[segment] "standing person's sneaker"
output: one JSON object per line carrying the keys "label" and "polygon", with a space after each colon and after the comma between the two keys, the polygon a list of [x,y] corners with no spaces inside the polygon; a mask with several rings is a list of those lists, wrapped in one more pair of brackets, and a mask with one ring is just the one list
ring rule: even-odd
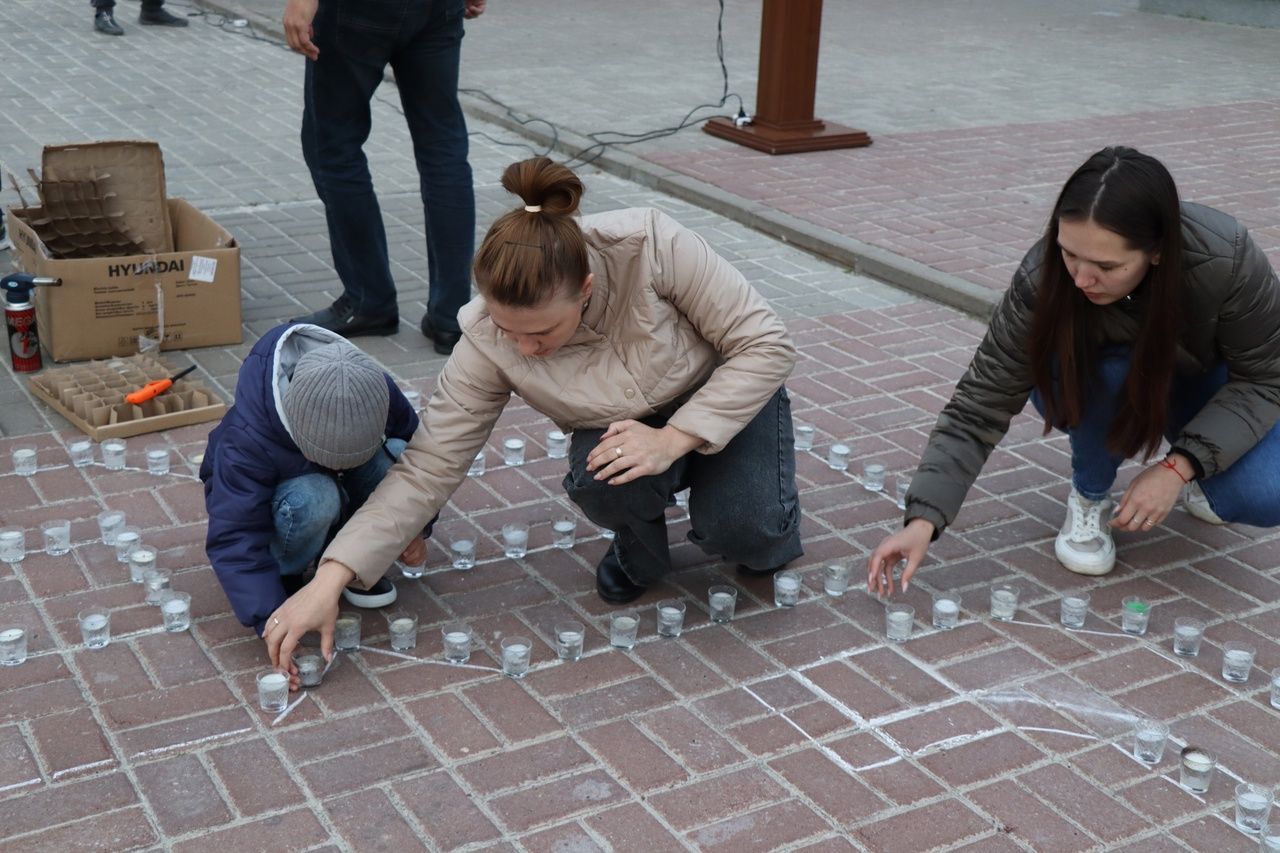
{"label": "standing person's sneaker", "polygon": [[397,591],[395,587],[386,577],[379,579],[369,590],[361,590],[349,586],[345,587],[342,594],[346,601],[356,607],[364,609],[375,609],[387,606],[395,602],[397,598]]}
{"label": "standing person's sneaker", "polygon": [[1222,525],[1226,523],[1212,508],[1198,483],[1194,481],[1189,484],[1182,497],[1183,507],[1189,514],[1207,523],[1218,525]]}
{"label": "standing person's sneaker", "polygon": [[139,23],[144,25],[176,27],[187,27],[189,22],[186,18],[173,15],[161,7],[150,8],[144,5],[139,16]]}
{"label": "standing person's sneaker", "polygon": [[109,35],[116,36],[120,36],[124,35],[124,29],[116,22],[112,13],[108,11],[100,11],[95,14],[94,23],[94,29],[99,32]]}
{"label": "standing person's sneaker", "polygon": [[1110,528],[1108,524],[1113,506],[1109,499],[1091,501],[1083,498],[1073,487],[1067,500],[1067,514],[1055,544],[1055,554],[1064,567],[1078,574],[1094,576],[1105,575],[1113,569],[1115,562],[1115,547]]}

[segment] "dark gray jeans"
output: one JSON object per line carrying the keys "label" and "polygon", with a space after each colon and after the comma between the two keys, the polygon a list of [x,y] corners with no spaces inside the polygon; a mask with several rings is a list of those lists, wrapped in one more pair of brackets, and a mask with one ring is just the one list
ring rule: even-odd
{"label": "dark gray jeans", "polygon": [[[672,571],[664,510],[673,503],[675,492],[689,487],[690,539],[706,553],[758,570],[778,567],[802,555],[799,533],[800,513],[795,475],[794,442],[789,400],[784,388],[780,388],[751,422],[718,454],[691,453],[676,461],[668,471],[618,486],[594,480],[594,473],[586,471],[586,456],[598,443],[605,430],[575,430],[570,449],[570,470],[563,482],[568,495],[594,524],[616,531],[614,546],[625,573],[637,584],[650,585]],[[664,426],[666,418],[654,417],[643,421],[654,428]]]}

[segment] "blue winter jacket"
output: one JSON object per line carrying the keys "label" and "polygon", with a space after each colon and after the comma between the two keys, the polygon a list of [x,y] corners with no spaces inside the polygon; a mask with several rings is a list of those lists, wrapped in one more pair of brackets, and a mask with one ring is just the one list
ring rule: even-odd
{"label": "blue winter jacket", "polygon": [[[287,599],[270,545],[274,535],[272,501],[280,482],[310,473],[331,473],[304,458],[280,417],[280,393],[301,353],[342,337],[319,327],[306,324],[286,324],[270,330],[253,347],[239,371],[234,404],[210,435],[200,472],[204,487],[208,520],[206,550],[213,569],[241,624],[255,628],[261,636],[266,618]],[[385,436],[409,440],[418,427],[418,417],[390,376],[386,377],[391,394]]]}

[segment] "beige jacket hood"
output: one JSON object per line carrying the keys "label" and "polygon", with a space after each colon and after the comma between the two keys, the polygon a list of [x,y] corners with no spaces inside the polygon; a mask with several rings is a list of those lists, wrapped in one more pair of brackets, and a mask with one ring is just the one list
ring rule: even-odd
{"label": "beige jacket hood", "polygon": [[365,586],[372,585],[461,484],[512,393],[519,396],[563,430],[606,427],[612,422],[664,413],[672,426],[705,440],[697,452],[718,453],[759,411],[792,371],[797,355],[783,323],[743,276],[695,233],[654,209],[627,209],[581,218],[595,287],[578,329],[569,341],[549,358],[524,358],[490,321],[483,298],[475,298],[458,314],[463,336],[440,374],[417,434],[367,502],[342,529],[321,558],[351,567]]}

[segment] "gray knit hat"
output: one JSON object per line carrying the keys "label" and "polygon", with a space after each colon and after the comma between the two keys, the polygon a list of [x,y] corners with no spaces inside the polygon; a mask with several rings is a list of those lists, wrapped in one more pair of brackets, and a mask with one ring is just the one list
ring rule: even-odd
{"label": "gray knit hat", "polygon": [[292,435],[304,457],[316,464],[332,470],[343,470],[357,467],[370,459],[382,444],[389,411],[390,394],[384,371],[368,356],[348,341],[336,341],[310,350],[298,359],[290,382],[283,395],[283,408]]}

